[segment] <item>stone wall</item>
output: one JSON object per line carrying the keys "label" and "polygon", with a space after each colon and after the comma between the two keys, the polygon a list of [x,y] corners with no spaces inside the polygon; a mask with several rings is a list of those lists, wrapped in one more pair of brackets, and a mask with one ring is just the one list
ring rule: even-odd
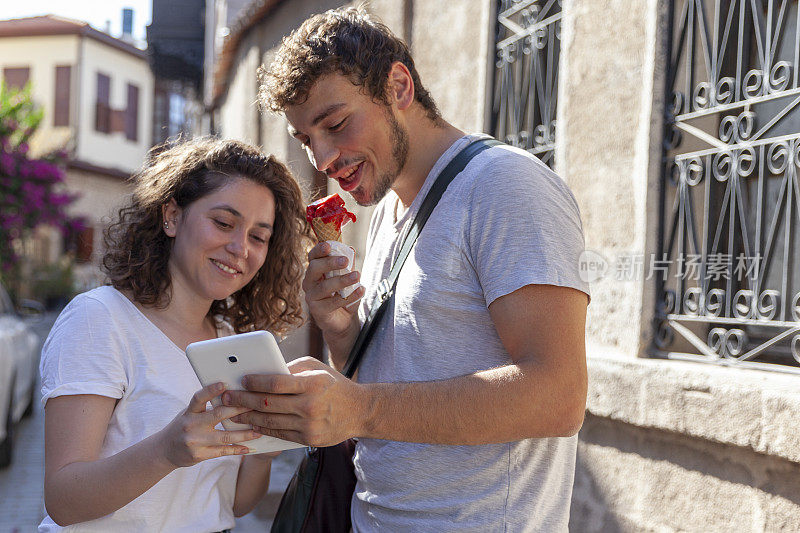
{"label": "stone wall", "polygon": [[[607,276],[593,284],[587,328],[588,361],[590,380],[586,422],[581,430],[570,526],[575,532],[616,531],[800,531],[800,444],[792,423],[800,413],[799,376],[778,373],[647,358],[654,307],[653,283],[643,279],[625,282]],[[564,0],[556,159],[558,171],[574,191],[582,212],[587,248],[610,260],[627,253],[648,256],[656,251],[664,85],[667,0]]]}

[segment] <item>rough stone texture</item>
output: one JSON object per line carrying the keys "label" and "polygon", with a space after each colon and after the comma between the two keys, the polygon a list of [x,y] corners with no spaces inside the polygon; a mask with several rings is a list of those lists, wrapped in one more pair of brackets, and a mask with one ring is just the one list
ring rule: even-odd
{"label": "rough stone texture", "polygon": [[593,284],[587,331],[589,368],[588,417],[581,435],[570,528],[575,531],[800,531],[800,483],[795,476],[800,472],[800,437],[795,429],[800,409],[797,376],[676,361],[640,359],[650,339],[654,284],[640,278],[628,282],[615,279],[614,262],[621,255],[647,256],[655,251],[663,96],[665,0],[564,0],[556,159],[557,168],[575,193],[582,212],[587,246],[610,261],[608,276]]}
{"label": "rough stone texture", "polygon": [[800,410],[800,395],[797,391],[798,376],[677,361],[638,359],[590,347],[588,417],[581,432],[572,510],[572,531],[800,531],[800,448],[795,428]]}
{"label": "rough stone texture", "polygon": [[724,444],[744,448],[800,463],[800,448],[795,428],[800,410],[800,395],[797,391],[798,376],[737,368],[727,368],[688,362],[633,358],[622,352],[613,352],[590,345],[587,411],[594,415],[642,427],[660,429]]}
{"label": "rough stone texture", "polygon": [[609,262],[611,269],[608,276],[593,285],[593,302],[589,309],[587,334],[599,342],[639,353],[644,330],[649,330],[649,311],[652,301],[644,292],[646,284],[642,280],[623,282],[616,279],[614,267],[620,256],[644,255],[652,245],[655,230],[648,223],[648,211],[658,174],[659,143],[653,139],[658,136],[660,112],[654,112],[654,84],[660,83],[655,66],[658,48],[657,29],[658,2],[654,0],[632,2],[619,0],[568,0],[563,3],[562,42],[559,91],[556,168],[575,193],[582,213],[587,249],[597,252]]}
{"label": "rough stone texture", "polygon": [[[778,453],[782,450],[800,450],[800,433],[797,429],[797,423],[800,418],[800,393],[796,392],[797,386],[794,391],[780,390],[767,390],[763,392],[763,411],[762,422],[763,430],[758,447],[768,454]],[[800,460],[796,454],[794,460]]]}
{"label": "rough stone texture", "polygon": [[589,415],[581,431],[578,461],[571,513],[570,530],[578,532],[655,531],[719,532],[740,531],[797,531],[800,526],[800,497],[797,490],[800,465],[766,456],[746,449],[707,442],[668,432],[643,429],[613,420]]}
{"label": "rough stone texture", "polygon": [[484,131],[484,109],[486,97],[488,54],[490,47],[489,2],[477,2],[473,0],[453,0],[446,2],[417,1],[413,1],[413,20],[411,30],[411,47],[422,82],[431,93],[445,119],[464,131]]}

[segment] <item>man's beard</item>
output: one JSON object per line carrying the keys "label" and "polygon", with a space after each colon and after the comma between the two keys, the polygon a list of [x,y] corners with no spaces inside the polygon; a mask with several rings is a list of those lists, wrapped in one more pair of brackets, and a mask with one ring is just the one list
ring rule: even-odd
{"label": "man's beard", "polygon": [[390,141],[392,145],[392,156],[395,164],[395,168],[382,174],[377,177],[372,194],[365,200],[361,201],[357,199],[356,200],[359,205],[368,206],[377,204],[388,192],[403,169],[407,160],[409,148],[409,137],[407,131],[401,126],[392,113],[391,108],[386,108],[386,117],[390,127]]}

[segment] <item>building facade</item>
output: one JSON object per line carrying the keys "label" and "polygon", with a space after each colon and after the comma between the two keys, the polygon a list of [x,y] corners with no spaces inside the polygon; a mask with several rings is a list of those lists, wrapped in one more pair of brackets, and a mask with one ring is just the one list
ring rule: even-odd
{"label": "building facade", "polygon": [[[89,228],[79,237],[76,252],[80,285],[91,286],[99,281],[98,263],[103,229],[113,211],[130,191],[126,179],[140,167],[151,142],[152,77],[143,51],[123,41],[96,30],[84,22],[52,16],[0,21],[0,68],[7,84],[19,87],[31,82],[33,100],[44,109],[44,118],[31,143],[32,153],[44,154],[66,149],[67,155],[66,189],[81,195],[70,207],[71,215],[85,217]],[[64,246],[57,232],[44,230],[39,237],[49,244],[40,248],[43,261],[54,261],[63,253]]]}
{"label": "building facade", "polygon": [[153,0],[152,23],[147,27],[148,57],[154,77],[154,96],[152,142],[158,144],[181,135],[190,138],[200,133],[202,126],[203,106],[202,87],[205,33],[205,0],[181,0],[175,1]]}
{"label": "building facade", "polygon": [[[368,7],[409,43],[422,79],[448,121],[467,131],[483,131],[531,151],[556,170],[573,190],[581,210],[587,247],[580,266],[593,286],[587,326],[587,355],[590,380],[586,419],[581,431],[570,525],[572,531],[799,531],[800,522],[800,437],[793,424],[800,416],[800,186],[798,181],[800,122],[798,2],[715,0],[459,0],[440,2],[374,0]],[[226,42],[217,66],[213,105],[221,135],[251,140],[290,163],[310,191],[324,185],[286,131],[285,119],[260,113],[256,106],[257,66],[269,62],[282,38],[311,14],[345,4],[338,1],[256,0]],[[346,237],[358,251],[363,245],[363,224]],[[369,210],[359,210],[360,224],[368,222]]]}

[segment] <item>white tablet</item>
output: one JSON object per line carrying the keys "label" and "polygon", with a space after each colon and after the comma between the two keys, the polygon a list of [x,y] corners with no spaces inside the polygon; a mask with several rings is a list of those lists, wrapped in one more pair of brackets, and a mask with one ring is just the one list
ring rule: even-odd
{"label": "white tablet", "polygon": [[[289,374],[289,370],[273,335],[265,331],[259,331],[229,336],[189,344],[186,349],[187,357],[200,381],[203,386],[219,382],[225,383],[226,390],[242,390],[241,380],[244,376],[250,374]],[[254,450],[250,453],[263,453],[302,447],[302,444],[267,436],[263,436],[257,439],[240,443]],[[235,423],[228,419],[222,422],[225,430],[239,430],[250,429],[250,425]],[[220,398],[216,397],[211,403],[215,406],[220,405]]]}

